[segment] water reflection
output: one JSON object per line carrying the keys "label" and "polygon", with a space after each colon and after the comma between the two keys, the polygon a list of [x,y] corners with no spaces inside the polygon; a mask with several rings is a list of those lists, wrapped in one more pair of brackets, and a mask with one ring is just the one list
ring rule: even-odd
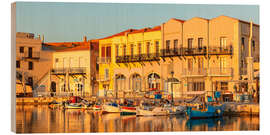
{"label": "water reflection", "polygon": [[84,111],[80,110],[68,110],[54,109],[56,110],[49,109],[46,105],[40,106],[24,105],[17,105],[16,108],[17,111],[16,118],[17,133],[51,133],[68,132],[72,133],[87,132],[147,132],[170,131],[224,131],[255,130],[259,130],[259,117],[225,117],[217,119],[188,120],[187,120],[185,116],[167,116],[145,117],[136,117],[135,115],[127,116],[122,116],[118,113],[113,113],[109,114],[101,115],[97,112],[90,111],[88,110]]}

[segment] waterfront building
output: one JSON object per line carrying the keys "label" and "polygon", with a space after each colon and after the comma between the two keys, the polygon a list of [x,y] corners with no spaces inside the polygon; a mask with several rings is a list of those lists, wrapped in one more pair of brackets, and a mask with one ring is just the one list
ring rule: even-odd
{"label": "waterfront building", "polygon": [[[247,92],[253,94],[259,91],[258,82],[253,78],[259,78],[259,25],[247,22],[234,18],[226,16],[220,16],[212,19],[207,19],[196,17],[186,20],[181,20],[173,18],[157,27],[141,29],[140,30],[130,29],[100,40],[99,63],[100,68],[99,75],[99,96],[132,97],[141,97],[148,94],[151,95],[151,91],[159,91],[165,96],[177,98],[186,98],[205,93],[206,95],[213,96],[215,91],[221,91],[223,100],[228,101],[232,99],[233,96],[236,101],[237,93]],[[252,29],[252,34],[250,34],[250,29]]]}
{"label": "waterfront building", "polygon": [[39,36],[35,38],[35,35],[31,33],[17,32],[16,35],[16,92],[17,96],[32,96],[35,91],[39,86],[39,84],[42,80],[43,76],[46,75],[47,72],[50,68],[52,64],[51,61],[52,56],[52,52],[48,49],[47,50],[42,47],[42,43],[44,39]]}
{"label": "waterfront building", "polygon": [[140,96],[147,91],[161,88],[161,80],[160,75],[161,71],[159,64],[159,54],[161,39],[161,30],[160,25],[152,28],[145,28],[137,30],[135,29],[130,29],[116,34],[99,40],[99,56],[98,60],[99,66],[99,96],[114,97],[133,97]]}
{"label": "waterfront building", "polygon": [[50,96],[69,96],[73,95],[80,96],[95,96],[97,91],[98,86],[95,77],[98,72],[98,67],[96,63],[96,58],[98,54],[98,40],[89,40],[88,42],[85,36],[83,42],[66,42],[50,43],[46,43],[47,46],[70,46],[70,48],[61,49],[57,50],[53,53],[52,60],[52,68],[48,72],[48,80],[50,88],[47,92],[49,92]]}

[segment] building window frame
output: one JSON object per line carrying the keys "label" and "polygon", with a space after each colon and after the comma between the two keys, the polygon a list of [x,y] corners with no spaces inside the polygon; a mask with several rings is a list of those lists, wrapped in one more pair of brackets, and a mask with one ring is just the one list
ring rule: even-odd
{"label": "building window frame", "polygon": [[29,61],[28,64],[28,70],[33,70],[34,68],[34,63],[31,61]]}
{"label": "building window frame", "polygon": [[18,60],[16,60],[16,68],[20,68],[20,61]]}
{"label": "building window frame", "polygon": [[19,51],[20,53],[24,53],[24,47],[22,45],[20,48],[19,46]]}
{"label": "building window frame", "polygon": [[188,38],[188,49],[192,49],[193,43],[193,38]]}

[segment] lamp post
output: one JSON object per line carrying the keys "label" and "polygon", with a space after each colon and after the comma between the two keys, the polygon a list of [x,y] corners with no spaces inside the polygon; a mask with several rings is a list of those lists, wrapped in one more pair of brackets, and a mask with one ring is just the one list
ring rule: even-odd
{"label": "lamp post", "polygon": [[174,71],[171,71],[172,78],[171,81],[171,102],[173,105],[174,100],[173,102],[173,79]]}

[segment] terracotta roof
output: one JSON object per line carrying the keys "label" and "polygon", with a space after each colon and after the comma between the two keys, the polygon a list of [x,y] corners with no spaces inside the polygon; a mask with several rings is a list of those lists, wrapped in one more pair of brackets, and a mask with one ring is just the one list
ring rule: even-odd
{"label": "terracotta roof", "polygon": [[121,36],[125,35],[126,32],[130,32],[137,31],[136,29],[130,29],[126,30],[116,34],[103,38],[99,39],[99,40],[112,38],[113,37]]}
{"label": "terracotta roof", "polygon": [[53,46],[57,46],[60,47],[58,46],[66,47],[70,47],[83,45],[87,45],[90,43],[88,42],[51,42],[49,43],[42,43],[45,45]]}
{"label": "terracotta roof", "polygon": [[186,22],[184,21],[186,20],[175,19],[177,18],[172,18],[172,19],[182,23]]}
{"label": "terracotta roof", "polygon": [[71,48],[64,49],[60,50],[57,50],[57,52],[61,52],[74,51],[88,50],[90,51],[90,45],[80,45],[82,46],[78,46]]}

